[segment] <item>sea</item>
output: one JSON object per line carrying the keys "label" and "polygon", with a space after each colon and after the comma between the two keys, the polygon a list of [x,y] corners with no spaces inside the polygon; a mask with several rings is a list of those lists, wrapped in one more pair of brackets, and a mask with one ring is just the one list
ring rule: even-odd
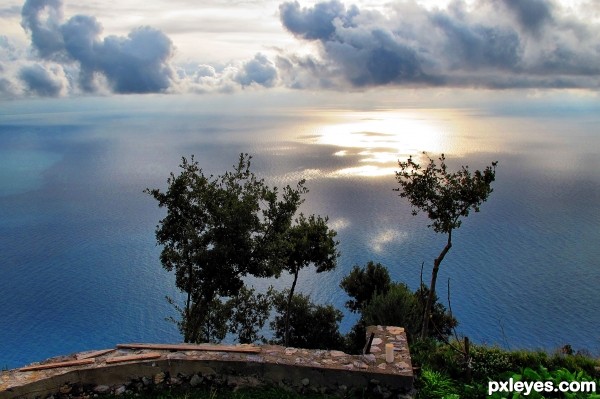
{"label": "sea", "polygon": [[[220,174],[231,168],[241,152],[252,154],[252,169],[269,184],[281,187],[306,178],[309,190],[301,212],[326,216],[338,235],[340,256],[336,270],[318,275],[312,266],[301,271],[298,289],[319,303],[332,304],[345,313],[339,329],[346,333],[358,318],[343,307],[348,298],[338,284],[351,269],[372,260],[387,266],[393,279],[418,288],[421,278],[428,283],[433,260],[444,247],[446,237],[429,229],[426,214],[411,215],[411,206],[395,192],[398,160],[423,159],[423,150],[434,159],[444,152],[450,168],[482,169],[498,160],[493,193],[478,213],[471,213],[453,236],[453,247],[444,260],[438,277],[439,297],[459,321],[458,334],[477,342],[509,348],[543,349],[552,352],[567,344],[595,355],[600,354],[600,103],[594,98],[571,96],[568,102],[555,97],[454,105],[421,101],[358,101],[329,100],[298,94],[264,95],[245,93],[208,96],[128,96],[4,101],[0,107],[0,369],[9,369],[54,356],[136,342],[179,343],[183,338],[168,318],[177,314],[164,297],[181,299],[172,274],[162,269],[155,237],[156,226],[165,213],[143,189],[166,188],[169,174],[178,172],[182,158],[194,156],[206,174]],[[290,275],[273,280],[247,279],[259,292],[271,286],[281,290],[291,285]]]}

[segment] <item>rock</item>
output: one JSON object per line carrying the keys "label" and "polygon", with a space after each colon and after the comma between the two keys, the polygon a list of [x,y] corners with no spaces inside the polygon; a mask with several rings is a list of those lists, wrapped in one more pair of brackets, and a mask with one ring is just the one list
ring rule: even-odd
{"label": "rock", "polygon": [[284,353],[289,356],[290,355],[296,354],[295,353],[299,350],[296,348],[286,348]]}
{"label": "rock", "polygon": [[386,364],[384,363],[382,363],[378,365],[377,368],[383,370],[387,369],[386,368]]}
{"label": "rock", "polygon": [[307,378],[305,378],[301,380],[301,384],[305,387],[309,385],[310,384],[310,380]]}
{"label": "rock", "polygon": [[59,392],[62,394],[68,394],[72,391],[72,387],[70,385],[66,384],[59,388]]}
{"label": "rock", "polygon": [[374,353],[378,353],[381,352],[381,348],[380,348],[376,346],[373,346],[370,348],[370,352]]}
{"label": "rock", "polygon": [[142,377],[142,382],[144,386],[149,386],[152,382],[152,380],[146,376]]}
{"label": "rock", "polygon": [[400,334],[404,332],[405,331],[404,328],[391,326],[389,326],[386,328],[388,332],[394,335]]}
{"label": "rock", "polygon": [[106,385],[99,385],[95,387],[94,387],[93,391],[96,393],[100,394],[104,394],[110,391],[110,387]]}
{"label": "rock", "polygon": [[360,369],[368,369],[369,366],[366,363],[358,361],[354,361],[356,362],[353,362],[353,366]]}
{"label": "rock", "polygon": [[158,385],[165,381],[166,376],[164,372],[160,372],[160,373],[155,374],[153,378],[153,381],[155,385]]}
{"label": "rock", "polygon": [[371,363],[375,363],[376,359],[375,355],[371,354],[366,354],[368,355],[363,355],[363,358],[366,362]]}
{"label": "rock", "polygon": [[195,387],[201,384],[202,384],[202,378],[196,374],[194,374],[190,380],[190,385],[193,387]]}
{"label": "rock", "polygon": [[379,345],[383,342],[382,339],[377,337],[378,338],[374,338],[372,342],[372,345]]}
{"label": "rock", "polygon": [[345,356],[347,356],[348,355],[344,352],[335,350],[331,350],[333,351],[330,351],[330,356],[334,358]]}
{"label": "rock", "polygon": [[123,385],[122,385],[115,389],[114,394],[114,395],[118,396],[124,394],[126,390],[126,387]]}
{"label": "rock", "polygon": [[169,380],[169,384],[173,386],[177,386],[181,384],[181,380],[179,378],[175,377],[171,377]]}
{"label": "rock", "polygon": [[185,354],[187,353],[177,352],[173,352],[175,353],[170,353],[166,355],[167,359],[172,360],[181,360],[186,359],[189,357]]}
{"label": "rock", "polygon": [[399,362],[395,364],[397,368],[402,369],[408,369],[409,367],[409,365],[405,362]]}

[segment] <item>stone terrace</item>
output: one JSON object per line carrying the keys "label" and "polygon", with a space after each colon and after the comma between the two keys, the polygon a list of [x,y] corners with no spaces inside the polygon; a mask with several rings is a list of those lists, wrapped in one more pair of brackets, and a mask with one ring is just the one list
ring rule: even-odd
{"label": "stone terrace", "polygon": [[[368,391],[384,397],[403,397],[412,390],[413,372],[404,329],[398,327],[370,326],[367,331],[368,338],[372,335],[372,345],[361,355],[350,355],[339,351],[313,350],[266,345],[262,346],[238,345],[210,345],[122,344],[113,349],[80,353],[64,357],[51,359],[25,367],[0,373],[0,399],[61,397],[70,398],[83,397],[106,393],[119,394],[180,386],[184,388],[205,385],[227,386],[234,389],[251,386],[273,385],[300,392],[331,393],[343,396],[352,392]],[[385,343],[391,343],[394,347],[393,361],[386,362]]]}

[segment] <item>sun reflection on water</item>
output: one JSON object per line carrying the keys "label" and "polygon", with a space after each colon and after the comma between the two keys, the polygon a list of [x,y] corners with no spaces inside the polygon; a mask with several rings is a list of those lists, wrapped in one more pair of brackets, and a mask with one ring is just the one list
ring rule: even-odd
{"label": "sun reflection on water", "polygon": [[309,141],[314,144],[335,146],[340,148],[332,154],[338,157],[346,157],[356,159],[356,165],[332,172],[332,177],[349,176],[381,176],[393,174],[398,166],[398,159],[405,159],[409,156],[419,154],[423,152],[434,153],[448,152],[450,148],[450,136],[448,132],[448,127],[443,125],[443,120],[448,118],[448,115],[440,115],[440,111],[422,110],[404,111],[348,112],[331,112],[326,122],[316,127]]}

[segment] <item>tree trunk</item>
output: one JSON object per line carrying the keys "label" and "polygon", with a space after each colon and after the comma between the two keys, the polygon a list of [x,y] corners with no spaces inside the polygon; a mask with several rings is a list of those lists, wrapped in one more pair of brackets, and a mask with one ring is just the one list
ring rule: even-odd
{"label": "tree trunk", "polygon": [[286,347],[288,347],[289,341],[289,322],[291,302],[293,297],[294,292],[298,277],[298,269],[296,269],[294,273],[294,278],[293,283],[288,296],[287,307],[286,311],[285,324],[285,328],[284,343]]}
{"label": "tree trunk", "polygon": [[445,256],[452,246],[452,240],[451,242],[452,233],[451,229],[448,233],[448,239],[446,245],[438,257],[434,261],[434,266],[432,271],[432,275],[431,282],[429,289],[429,294],[425,306],[421,334],[421,339],[427,338],[428,334],[429,326],[432,310],[432,308],[435,296],[435,292],[437,277],[440,265]]}

